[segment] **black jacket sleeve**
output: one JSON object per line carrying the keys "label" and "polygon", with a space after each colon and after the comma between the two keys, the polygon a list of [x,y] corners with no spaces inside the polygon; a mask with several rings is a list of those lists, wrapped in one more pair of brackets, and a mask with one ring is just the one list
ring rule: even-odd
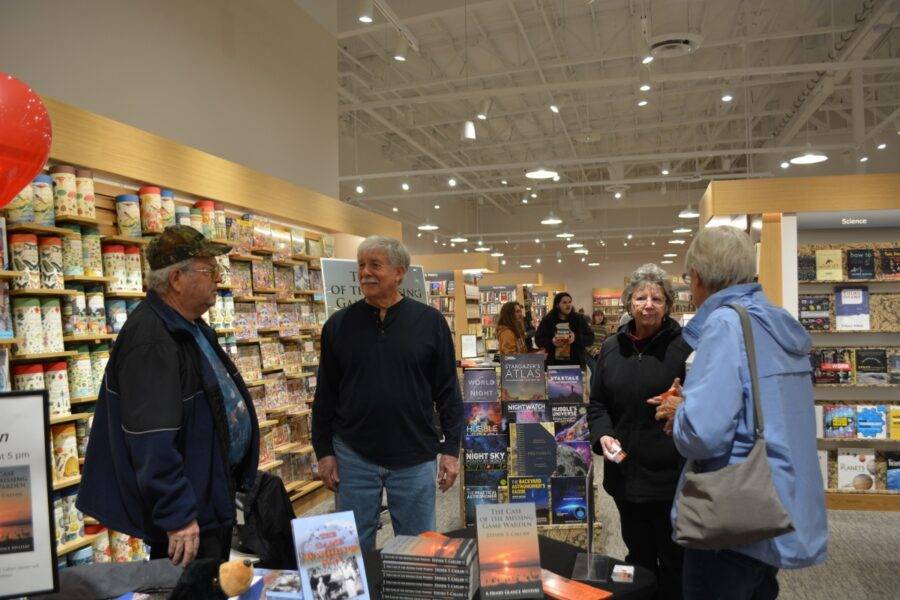
{"label": "black jacket sleeve", "polygon": [[441,429],[444,435],[444,440],[440,443],[439,453],[458,457],[460,450],[463,422],[462,398],[457,374],[455,352],[452,334],[446,321],[441,315],[437,315],[437,353],[435,364],[433,399],[440,418]]}
{"label": "black jacket sleeve", "polygon": [[334,433],[332,423],[339,400],[339,395],[341,376],[341,370],[339,362],[333,348],[335,333],[336,321],[332,319],[327,322],[323,328],[321,336],[320,357],[317,375],[316,390],[312,407],[312,443],[317,458],[321,459],[325,457],[334,455],[333,440]]}
{"label": "black jacket sleeve", "polygon": [[602,454],[603,450],[599,443],[601,436],[614,436],[614,429],[607,403],[611,401],[609,394],[603,383],[608,353],[601,352],[599,361],[591,376],[591,385],[589,403],[587,410],[588,423],[590,431],[590,440],[595,453]]}
{"label": "black jacket sleeve", "polygon": [[580,315],[576,318],[575,335],[575,344],[580,346],[586,349],[594,343],[595,335],[585,317]]}
{"label": "black jacket sleeve", "polygon": [[535,334],[535,343],[537,347],[547,350],[549,356],[553,355],[555,348],[553,345],[552,340],[555,334],[555,324],[552,313],[548,313],[540,322]]}

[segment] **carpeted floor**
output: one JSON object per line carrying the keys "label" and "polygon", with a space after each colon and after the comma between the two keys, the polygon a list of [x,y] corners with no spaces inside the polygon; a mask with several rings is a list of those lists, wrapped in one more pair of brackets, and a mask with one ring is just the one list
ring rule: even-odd
{"label": "carpeted floor", "polygon": [[[781,585],[781,598],[787,600],[819,600],[823,598],[857,598],[869,600],[893,599],[900,598],[900,586],[894,581],[900,571],[900,513],[841,511],[829,511],[829,559],[821,566],[793,571],[782,571],[779,577]],[[597,492],[598,510],[603,527],[601,538],[602,552],[615,557],[625,557],[626,551],[619,532],[618,515],[612,500],[600,487]],[[438,491],[437,510],[437,530],[446,531],[461,527],[458,485],[442,495]],[[393,534],[389,518],[386,514],[382,519],[384,525],[377,536],[379,548]],[[317,514],[334,510],[333,503],[327,502],[312,511]]]}

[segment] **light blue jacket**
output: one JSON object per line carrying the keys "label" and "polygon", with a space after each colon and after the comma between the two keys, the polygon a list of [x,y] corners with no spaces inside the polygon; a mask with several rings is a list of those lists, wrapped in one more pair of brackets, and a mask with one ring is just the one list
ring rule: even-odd
{"label": "light blue jacket", "polygon": [[[814,407],[809,360],[810,336],[787,311],[771,305],[758,284],[741,284],[724,289],[709,297],[683,331],[683,337],[696,351],[684,385],[684,401],[677,411],[673,431],[675,446],[684,457],[695,460],[700,471],[711,471],[745,460],[755,441],[750,377],[739,316],[727,304],[737,302],[745,306],[750,315],[758,366],[767,452],[777,494],[792,520],[796,531],[768,540],[731,549],[779,568],[797,568],[822,563],[826,559],[828,534],[823,486],[817,458]],[[684,476],[682,472],[672,512],[673,524],[677,513],[677,497],[681,492]]]}

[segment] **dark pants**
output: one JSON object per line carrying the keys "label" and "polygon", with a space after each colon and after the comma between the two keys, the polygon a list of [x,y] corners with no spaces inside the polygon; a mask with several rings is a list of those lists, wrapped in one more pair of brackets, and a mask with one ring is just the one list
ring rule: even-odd
{"label": "dark pants", "polygon": [[684,599],[689,600],[773,600],[778,597],[779,589],[777,578],[778,569],[745,555],[727,549],[722,551],[686,549],[684,557]]}
{"label": "dark pants", "polygon": [[670,516],[671,502],[636,503],[617,499],[616,503],[620,516],[622,538],[629,552],[624,562],[645,567],[654,573],[658,582],[658,598],[665,600],[676,600],[682,598],[682,566],[684,549],[672,540],[672,530]]}
{"label": "dark pants", "polygon": [[[213,558],[220,558],[226,561],[229,559],[232,539],[232,532],[231,528],[223,528],[203,531],[200,532],[199,545],[198,551],[196,559]],[[157,559],[168,558],[168,540],[157,542],[151,542],[150,547],[150,560]]]}

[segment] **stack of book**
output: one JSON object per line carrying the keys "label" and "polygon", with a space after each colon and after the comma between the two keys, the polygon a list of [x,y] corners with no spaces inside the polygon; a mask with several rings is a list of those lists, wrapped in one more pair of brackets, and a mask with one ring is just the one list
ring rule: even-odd
{"label": "stack of book", "polygon": [[479,576],[476,541],[472,539],[452,538],[430,532],[419,536],[397,536],[388,541],[382,550],[383,568],[382,597],[386,600],[404,600],[437,598],[469,600],[478,588]]}

